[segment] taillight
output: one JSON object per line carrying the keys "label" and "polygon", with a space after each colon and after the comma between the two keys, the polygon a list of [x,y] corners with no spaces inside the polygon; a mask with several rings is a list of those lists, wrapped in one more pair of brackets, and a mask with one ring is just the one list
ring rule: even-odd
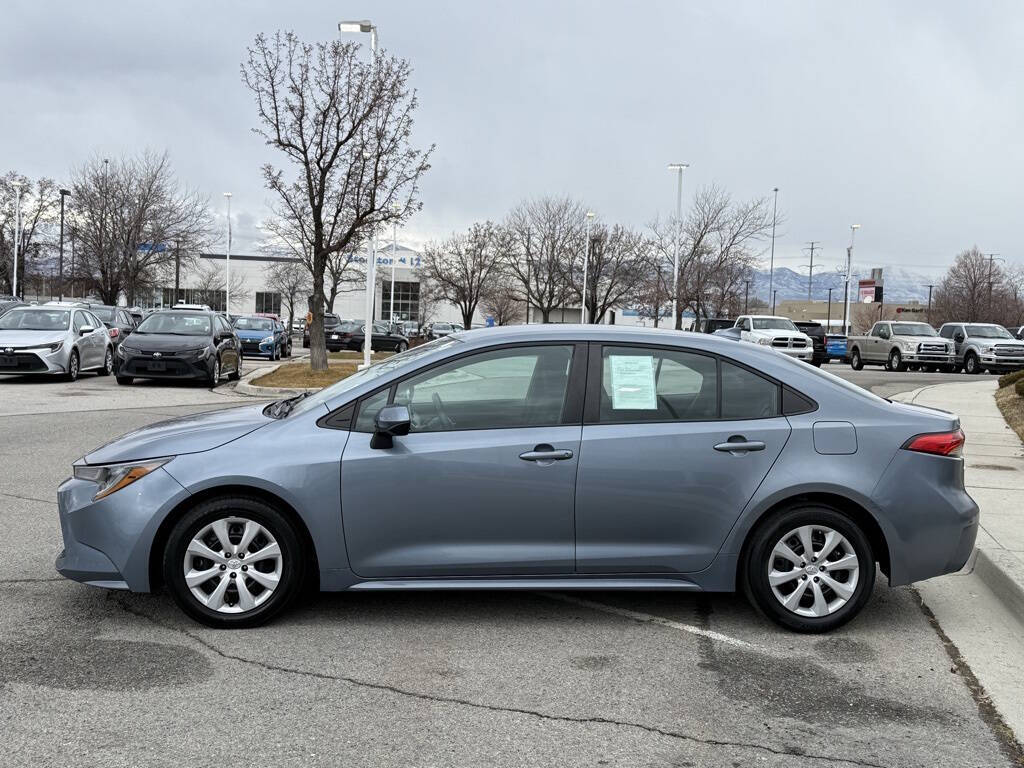
{"label": "taillight", "polygon": [[119,336],[119,330],[117,327],[113,327],[109,329],[109,334],[110,338],[118,338]]}
{"label": "taillight", "polygon": [[908,450],[942,456],[957,457],[961,456],[963,446],[965,442],[965,436],[961,428],[951,432],[929,433],[918,435],[905,442],[903,448]]}

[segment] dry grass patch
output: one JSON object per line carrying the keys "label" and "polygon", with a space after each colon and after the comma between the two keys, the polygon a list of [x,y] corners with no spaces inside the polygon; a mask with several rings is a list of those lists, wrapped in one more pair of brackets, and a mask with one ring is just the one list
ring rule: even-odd
{"label": "dry grass patch", "polygon": [[1007,422],[1020,438],[1024,441],[1024,397],[1018,395],[1013,384],[997,390],[995,397],[998,406]]}
{"label": "dry grass patch", "polygon": [[355,373],[357,369],[357,362],[331,362],[327,371],[312,371],[308,363],[290,363],[279,366],[275,371],[252,380],[252,385],[266,387],[297,388],[322,388],[330,385]]}
{"label": "dry grass patch", "polygon": [[[363,353],[359,351],[346,350],[337,352],[329,352],[328,357],[332,360],[343,360],[362,361],[363,357]],[[384,359],[393,355],[393,352],[385,352],[379,351],[372,354],[371,361],[374,362]]]}

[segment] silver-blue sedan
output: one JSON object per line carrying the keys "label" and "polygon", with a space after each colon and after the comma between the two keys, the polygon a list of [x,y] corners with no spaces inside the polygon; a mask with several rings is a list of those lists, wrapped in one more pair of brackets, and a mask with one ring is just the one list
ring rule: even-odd
{"label": "silver-blue sedan", "polygon": [[954,414],[890,402],[768,348],[707,335],[602,326],[523,326],[460,332],[392,357],[312,396],[189,416],[145,427],[81,458],[57,494],[65,548],[56,561],[59,573],[91,585],[145,592],[163,586],[190,617],[215,627],[260,625],[287,607],[307,580],[325,591],[481,589],[743,591],[765,615],[792,629],[820,633],[856,616],[872,593],[877,565],[895,586],[959,570],[973,551],[979,508],[964,490],[961,428]]}

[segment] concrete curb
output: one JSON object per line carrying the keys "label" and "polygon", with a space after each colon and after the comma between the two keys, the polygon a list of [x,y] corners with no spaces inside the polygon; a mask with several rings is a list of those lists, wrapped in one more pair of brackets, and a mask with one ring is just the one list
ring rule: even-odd
{"label": "concrete curb", "polygon": [[975,572],[994,594],[1017,619],[1024,620],[1024,567],[1014,554],[1001,549],[978,548],[975,566]]}
{"label": "concrete curb", "polygon": [[297,395],[306,392],[318,392],[321,388],[285,388],[257,386],[251,383],[255,379],[276,371],[283,364],[258,368],[249,373],[236,384],[234,391],[239,394],[253,397],[277,399]]}

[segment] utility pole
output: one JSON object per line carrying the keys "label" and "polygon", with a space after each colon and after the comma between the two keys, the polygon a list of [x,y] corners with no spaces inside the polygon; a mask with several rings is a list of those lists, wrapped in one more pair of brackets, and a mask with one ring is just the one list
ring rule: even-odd
{"label": "utility pole", "polygon": [[744,281],[745,285],[744,310],[744,314],[748,314],[749,296],[749,288],[752,281],[748,279]]}
{"label": "utility pole", "polygon": [[60,189],[60,224],[59,247],[59,265],[58,294],[58,300],[63,301],[64,271],[64,230],[65,208],[65,197],[69,195],[71,191],[64,189]]}
{"label": "utility pole", "polygon": [[70,296],[75,297],[75,231],[73,228],[70,233],[71,257],[71,289]]}
{"label": "utility pole", "polygon": [[[770,272],[769,295],[773,296],[774,255],[777,215],[777,208],[778,186],[773,189],[774,197],[771,243]],[[773,314],[774,312],[774,299],[773,301]]]}
{"label": "utility pole", "polygon": [[932,300],[932,292],[935,284],[930,284],[927,286],[928,290],[928,300],[926,314],[926,320],[929,325],[931,324],[930,315],[931,306]]}
{"label": "utility pole", "polygon": [[813,268],[814,264],[814,254],[817,244],[821,241],[809,241],[810,261],[809,265],[808,288],[808,301],[812,301]]}
{"label": "utility pole", "polygon": [[174,295],[172,302],[172,306],[180,301],[180,248],[180,241],[175,241],[175,272]]}
{"label": "utility pole", "polygon": [[772,295],[772,314],[774,315],[776,311],[777,289],[774,289]]}
{"label": "utility pole", "polygon": [[850,322],[850,287],[852,272],[852,257],[855,232],[860,227],[859,223],[850,225],[851,235],[851,239],[850,244],[847,250],[847,259],[845,279],[844,316],[842,334],[847,336]]}
{"label": "utility pole", "polygon": [[830,328],[831,312],[831,296],[834,289],[830,287],[826,290],[828,290],[828,300],[826,328],[826,333],[828,333]]}
{"label": "utility pole", "polygon": [[987,256],[989,260],[988,281],[988,299],[987,306],[989,318],[988,318],[991,322],[993,313],[992,299],[993,289],[993,272],[994,260],[999,259],[997,260],[1004,261],[1000,258],[998,253],[989,253],[982,256]]}

